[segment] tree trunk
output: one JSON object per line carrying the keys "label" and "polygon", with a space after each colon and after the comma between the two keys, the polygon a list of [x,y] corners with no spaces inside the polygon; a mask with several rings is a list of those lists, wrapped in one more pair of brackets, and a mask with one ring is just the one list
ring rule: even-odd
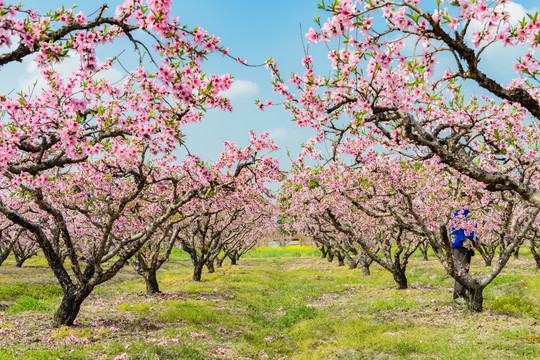
{"label": "tree trunk", "polygon": [[358,263],[358,265],[360,268],[362,272],[362,275],[367,276],[371,275],[370,274],[370,263],[367,262],[366,259],[361,259]]}
{"label": "tree trunk", "polygon": [[13,250],[13,254],[15,259],[16,265],[16,267],[22,267],[22,265],[24,262],[23,258],[20,257],[18,252],[14,249],[16,249],[16,246]]}
{"label": "tree trunk", "polygon": [[429,245],[426,244],[425,246],[420,246],[420,250],[423,256],[423,260],[426,261],[428,261],[428,253]]}
{"label": "tree trunk", "polygon": [[468,307],[469,311],[474,312],[482,312],[483,310],[483,288],[481,287],[471,287],[469,290]]}
{"label": "tree trunk", "polygon": [[206,264],[208,271],[210,274],[215,272],[214,263],[212,260],[208,260]]}
{"label": "tree trunk", "polygon": [[37,252],[27,249],[22,249],[19,245],[15,245],[13,248],[13,254],[15,258],[16,263],[16,267],[22,267],[23,263],[30,258],[38,254],[37,253]]}
{"label": "tree trunk", "polygon": [[354,260],[355,259],[350,259],[349,264],[349,269],[352,270],[356,268],[357,268],[358,264],[358,261]]}
{"label": "tree trunk", "polygon": [[517,259],[515,260],[519,259],[519,252],[520,246],[516,246],[516,247],[513,254],[514,259]]}
{"label": "tree trunk", "polygon": [[201,281],[202,272],[204,264],[200,263],[195,263],[194,266],[194,270],[192,280],[195,281]]}
{"label": "tree trunk", "polygon": [[479,252],[483,259],[485,264],[487,267],[491,266],[492,261],[492,257],[490,257],[488,252],[481,246],[476,249]]}
{"label": "tree trunk", "polygon": [[8,257],[11,251],[11,249],[8,249],[4,252],[0,253],[0,265],[2,265],[2,264]]}
{"label": "tree trunk", "polygon": [[231,265],[237,265],[238,258],[239,258],[236,252],[230,255],[229,256],[229,257],[231,261]]}
{"label": "tree trunk", "polygon": [[151,271],[146,273],[145,272],[144,276],[146,287],[146,293],[150,295],[152,294],[161,293],[159,289],[159,285],[157,281],[156,274],[156,273]]}
{"label": "tree trunk", "polygon": [[328,262],[332,262],[334,258],[334,252],[330,250],[328,250],[327,255]]}
{"label": "tree trunk", "polygon": [[530,248],[531,252],[536,263],[536,270],[540,272],[540,253],[536,251],[534,244],[535,243],[532,243]]}
{"label": "tree trunk", "polygon": [[399,270],[395,270],[393,273],[394,280],[395,280],[398,286],[398,289],[403,290],[408,288],[408,283],[405,271]]}
{"label": "tree trunk", "polygon": [[223,266],[223,262],[225,257],[221,258],[218,257],[216,260],[216,266],[217,268],[221,268]]}
{"label": "tree trunk", "polygon": [[325,258],[327,255],[327,251],[324,246],[319,249],[321,252],[321,258]]}
{"label": "tree trunk", "polygon": [[344,261],[344,257],[340,252],[336,252],[336,255],[338,259],[338,266],[340,266],[340,267],[345,265]]}
{"label": "tree trunk", "polygon": [[54,315],[53,322],[53,327],[59,327],[63,325],[68,326],[72,326],[80,310],[80,308],[83,302],[90,293],[92,289],[83,289],[77,288],[74,286],[68,290],[64,290],[64,294],[61,302],[59,307]]}

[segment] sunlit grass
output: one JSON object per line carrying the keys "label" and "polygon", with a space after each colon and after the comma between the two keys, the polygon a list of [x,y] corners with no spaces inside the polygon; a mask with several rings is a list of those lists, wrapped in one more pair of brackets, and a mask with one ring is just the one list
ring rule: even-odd
{"label": "sunlit grass", "polygon": [[[451,298],[452,281],[434,258],[424,262],[419,256],[414,258],[408,268],[407,274],[411,287],[407,290],[397,290],[391,274],[374,264],[370,276],[363,276],[359,269],[351,270],[321,258],[317,249],[301,246],[282,248],[259,248],[242,258],[237,266],[226,264],[213,274],[203,273],[203,282],[191,281],[191,263],[180,253],[157,275],[163,295],[146,296],[144,282],[131,268],[124,269],[118,280],[96,287],[91,299],[84,302],[79,318],[82,325],[51,330],[44,335],[58,343],[47,348],[41,342],[22,344],[15,342],[8,348],[0,349],[0,359],[64,359],[113,358],[125,352],[132,359],[254,359],[267,357],[273,359],[449,359],[503,359],[508,358],[535,359],[539,357],[540,335],[536,327],[529,326],[538,314],[540,289],[540,276],[530,265],[530,259],[511,260],[509,266],[485,292],[485,314],[471,314],[464,308],[454,308]],[[17,331],[17,315],[27,318],[33,314],[50,319],[61,296],[61,289],[56,285],[33,282],[32,271],[46,271],[44,266],[28,272],[28,276],[16,283],[11,279],[0,286],[0,301],[11,302],[0,328]],[[472,271],[485,271],[480,258],[475,258]],[[88,344],[65,344],[71,338],[89,340]]]}
{"label": "sunlit grass", "polygon": [[299,257],[320,256],[321,252],[316,248],[311,246],[291,245],[292,246],[280,247],[259,247],[252,250],[245,255],[245,258],[260,258],[283,257]]}
{"label": "sunlit grass", "polygon": [[0,286],[0,300],[15,300],[19,298],[47,299],[56,297],[61,296],[62,292],[61,287],[54,285],[38,284],[18,283],[13,284]]}

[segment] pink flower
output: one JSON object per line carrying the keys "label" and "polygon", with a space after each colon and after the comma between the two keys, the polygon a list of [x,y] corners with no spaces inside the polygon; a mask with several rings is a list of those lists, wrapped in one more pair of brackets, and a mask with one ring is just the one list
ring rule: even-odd
{"label": "pink flower", "polygon": [[317,37],[318,37],[316,32],[311,26],[310,28],[306,34],[306,38],[309,42],[313,42],[316,43],[317,41]]}
{"label": "pink flower", "polygon": [[450,29],[456,29],[458,27],[459,23],[459,19],[457,18],[451,18],[450,24],[449,25]]}
{"label": "pink flower", "polygon": [[75,17],[75,21],[80,24],[85,23],[86,21],[86,16],[81,12],[79,12]]}
{"label": "pink flower", "polygon": [[307,56],[302,59],[302,65],[305,66],[312,64],[313,60],[312,61],[312,56]]}

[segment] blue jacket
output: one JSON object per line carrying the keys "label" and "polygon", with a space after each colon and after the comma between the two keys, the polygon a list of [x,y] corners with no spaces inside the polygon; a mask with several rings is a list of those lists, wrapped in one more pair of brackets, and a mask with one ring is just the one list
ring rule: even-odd
{"label": "blue jacket", "polygon": [[[475,236],[475,232],[473,231],[467,236],[465,233],[465,229],[457,229],[453,227],[452,226],[452,231],[451,235],[455,238],[452,244],[452,247],[463,247],[463,240],[467,239],[471,241],[474,241],[476,237]],[[462,212],[462,216],[468,219],[470,212],[468,209],[459,209],[453,214],[454,218],[459,218],[459,213]]]}

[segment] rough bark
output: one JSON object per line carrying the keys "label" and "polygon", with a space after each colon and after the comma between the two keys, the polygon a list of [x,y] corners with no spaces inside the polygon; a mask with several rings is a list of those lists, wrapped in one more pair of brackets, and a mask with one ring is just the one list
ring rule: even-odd
{"label": "rough bark", "polygon": [[424,261],[428,261],[428,253],[429,245],[427,244],[420,246],[420,250],[422,254],[423,258]]}
{"label": "rough bark", "polygon": [[11,251],[11,246],[8,247],[3,251],[0,252],[0,266],[6,260],[9,255]]}
{"label": "rough bark", "polygon": [[540,272],[540,256],[539,252],[536,251],[534,244],[531,244],[531,245],[530,249],[534,259],[536,263],[536,270]]}
{"label": "rough bark", "polygon": [[336,255],[338,259],[338,266],[340,266],[340,267],[345,265],[344,258],[344,257],[340,252],[336,252],[335,256]]}
{"label": "rough bark", "polygon": [[483,310],[483,290],[484,288],[480,286],[476,287],[473,287],[469,288],[469,296],[467,304],[468,306],[469,311],[474,312],[482,312]]}
{"label": "rough bark", "polygon": [[17,267],[21,268],[25,261],[34,256],[37,255],[37,252],[26,253],[17,248],[16,244],[13,248],[13,254],[15,258],[16,263],[16,267]]}
{"label": "rough bark", "polygon": [[509,190],[519,195],[526,201],[535,206],[540,206],[540,191],[537,191],[532,185],[523,183],[507,174],[486,171],[478,166],[474,162],[466,160],[468,159],[449,147],[446,139],[441,139],[433,136],[418,124],[412,115],[408,115],[398,112],[403,120],[404,136],[418,145],[427,147],[431,152],[439,157],[442,163],[446,164],[463,174],[486,185],[487,190],[492,191]]}
{"label": "rough bark", "polygon": [[519,259],[519,252],[520,246],[517,246],[513,254],[514,259],[517,259],[515,260]]}
{"label": "rough bark", "polygon": [[195,281],[201,281],[203,266],[205,265],[199,262],[194,264],[194,268],[192,280]]}
{"label": "rough bark", "polygon": [[327,258],[328,262],[332,262],[334,258],[334,252],[330,250],[328,250],[327,254]]}
{"label": "rough bark", "polygon": [[[124,22],[124,18],[117,19],[110,17],[102,17],[103,11],[108,8],[104,4],[100,9],[99,14],[96,18],[81,24],[73,21],[68,24],[63,26],[55,31],[48,31],[43,34],[47,43],[56,43],[63,38],[80,30],[89,30],[104,25],[118,25],[127,34],[135,30],[139,29],[139,26],[129,25]],[[39,44],[29,47],[22,43],[21,42],[17,48],[0,56],[0,66],[16,61],[20,62],[27,56],[38,51],[40,48]]]}
{"label": "rough bark", "polygon": [[393,277],[396,282],[398,286],[398,289],[403,290],[408,288],[408,281],[405,272],[406,271],[396,270],[393,273]]}
{"label": "rough bark", "polygon": [[15,259],[16,263],[16,267],[22,267],[22,266],[26,260],[38,254],[36,253],[38,252],[34,252],[26,254],[23,252],[16,251],[16,247],[13,248],[13,252]]}
{"label": "rough bark", "polygon": [[358,267],[361,269],[362,273],[362,275],[367,276],[371,275],[370,274],[370,262],[368,262],[366,258],[362,258],[364,259],[360,259],[358,263]]}
{"label": "rough bark", "polygon": [[157,273],[153,271],[149,271],[144,274],[144,276],[146,287],[146,293],[150,295],[151,294],[161,293],[157,279],[156,274]]}
{"label": "rough bark", "polygon": [[64,294],[61,302],[53,318],[53,327],[68,326],[72,326],[74,321],[79,313],[81,305],[86,298],[91,292],[91,289],[86,289],[80,288],[76,286],[73,286],[68,288],[64,289]]}
{"label": "rough bark", "polygon": [[213,273],[215,272],[214,263],[212,260],[210,260],[206,262],[206,265],[209,273]]}
{"label": "rough bark", "polygon": [[239,258],[237,253],[236,252],[231,254],[230,253],[229,257],[231,261],[231,265],[237,265],[238,260]]}
{"label": "rough bark", "polygon": [[195,281],[201,281],[202,271],[205,264],[204,260],[200,260],[203,258],[202,254],[199,258],[197,251],[194,247],[190,247],[188,243],[184,241],[182,244],[183,250],[189,253],[193,263],[194,268],[192,280]]}

